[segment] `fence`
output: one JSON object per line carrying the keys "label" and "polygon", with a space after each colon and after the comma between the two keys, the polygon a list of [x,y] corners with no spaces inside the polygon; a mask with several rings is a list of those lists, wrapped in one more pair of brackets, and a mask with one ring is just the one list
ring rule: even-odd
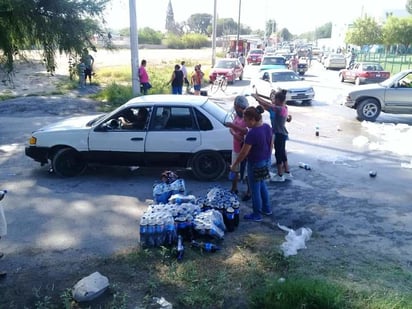
{"label": "fence", "polygon": [[371,53],[367,53],[363,54],[359,54],[357,61],[371,61],[380,63],[384,68],[384,69],[389,71],[393,74],[404,70],[412,68],[412,55],[404,54],[406,55],[393,54]]}

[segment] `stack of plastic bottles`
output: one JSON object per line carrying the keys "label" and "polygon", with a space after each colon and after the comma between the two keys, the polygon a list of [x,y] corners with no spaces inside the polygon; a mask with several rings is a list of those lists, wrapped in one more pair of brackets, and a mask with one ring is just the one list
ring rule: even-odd
{"label": "stack of plastic bottles", "polygon": [[141,246],[145,248],[165,246],[172,246],[176,244],[179,235],[186,241],[191,241],[195,238],[195,234],[210,236],[215,239],[220,240],[224,238],[225,231],[233,231],[239,222],[239,201],[236,195],[219,187],[212,187],[204,198],[197,198],[193,195],[184,195],[181,190],[185,188],[183,179],[178,179],[169,184],[165,183],[154,186],[153,193],[154,197],[161,197],[162,202],[168,193],[167,203],[160,202],[155,199],[157,204],[150,205],[143,215],[140,222],[140,240]]}
{"label": "stack of plastic bottles", "polygon": [[168,181],[162,182],[158,184],[155,184],[153,188],[153,198],[156,203],[162,203],[166,204],[171,196],[175,194],[180,194],[184,195],[186,190],[185,187],[185,183],[183,179],[179,178],[169,183]]}

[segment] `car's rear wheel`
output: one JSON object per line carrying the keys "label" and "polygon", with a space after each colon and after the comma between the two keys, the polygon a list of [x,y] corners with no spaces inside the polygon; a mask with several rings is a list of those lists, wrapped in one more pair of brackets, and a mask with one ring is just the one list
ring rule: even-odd
{"label": "car's rear wheel", "polygon": [[214,180],[218,179],[222,177],[226,171],[227,167],[227,163],[225,161],[223,157],[220,153],[213,151],[201,151],[203,152],[196,153],[192,159],[191,164],[191,168],[194,176],[200,180]]}
{"label": "car's rear wheel", "polygon": [[379,115],[381,111],[381,107],[379,102],[375,99],[371,98],[369,98],[360,102],[357,107],[357,113],[358,117],[356,117],[360,120],[364,120],[374,122]]}
{"label": "car's rear wheel", "polygon": [[361,81],[359,77],[356,77],[355,80],[355,85],[361,85]]}
{"label": "car's rear wheel", "polygon": [[338,76],[340,77],[340,81],[343,82],[345,81],[344,76],[342,73]]}
{"label": "car's rear wheel", "polygon": [[71,148],[62,148],[56,152],[52,159],[52,168],[56,174],[62,177],[71,177],[76,176],[84,172],[87,166],[87,164],[81,154],[77,151]]}

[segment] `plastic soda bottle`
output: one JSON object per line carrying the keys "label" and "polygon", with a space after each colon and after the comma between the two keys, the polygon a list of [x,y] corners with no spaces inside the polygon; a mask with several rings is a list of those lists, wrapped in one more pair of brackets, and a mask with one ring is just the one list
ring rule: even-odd
{"label": "plastic soda bottle", "polygon": [[183,237],[180,235],[178,235],[177,253],[177,259],[178,261],[182,261],[183,260],[184,252]]}
{"label": "plastic soda bottle", "polygon": [[225,212],[225,223],[227,228],[229,232],[233,232],[235,228],[235,213],[233,207],[228,207]]}

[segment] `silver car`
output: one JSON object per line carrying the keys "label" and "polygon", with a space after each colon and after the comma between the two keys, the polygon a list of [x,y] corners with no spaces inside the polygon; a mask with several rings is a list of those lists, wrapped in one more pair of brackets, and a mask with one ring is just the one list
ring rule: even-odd
{"label": "silver car", "polygon": [[295,102],[309,105],[314,98],[315,94],[313,87],[295,72],[287,69],[270,69],[272,70],[261,71],[258,75],[252,82],[252,89],[258,94],[269,99],[272,92],[282,89],[287,90],[286,101],[289,102]]}
{"label": "silver car", "polygon": [[405,70],[396,74],[390,78],[378,84],[364,85],[357,87],[356,90],[349,92],[345,101],[345,106],[356,109],[358,120],[375,121],[381,112],[397,114],[412,114],[412,70]]}
{"label": "silver car", "polygon": [[329,54],[325,60],[324,61],[324,67],[327,69],[342,69],[346,68],[346,60],[343,54]]}

